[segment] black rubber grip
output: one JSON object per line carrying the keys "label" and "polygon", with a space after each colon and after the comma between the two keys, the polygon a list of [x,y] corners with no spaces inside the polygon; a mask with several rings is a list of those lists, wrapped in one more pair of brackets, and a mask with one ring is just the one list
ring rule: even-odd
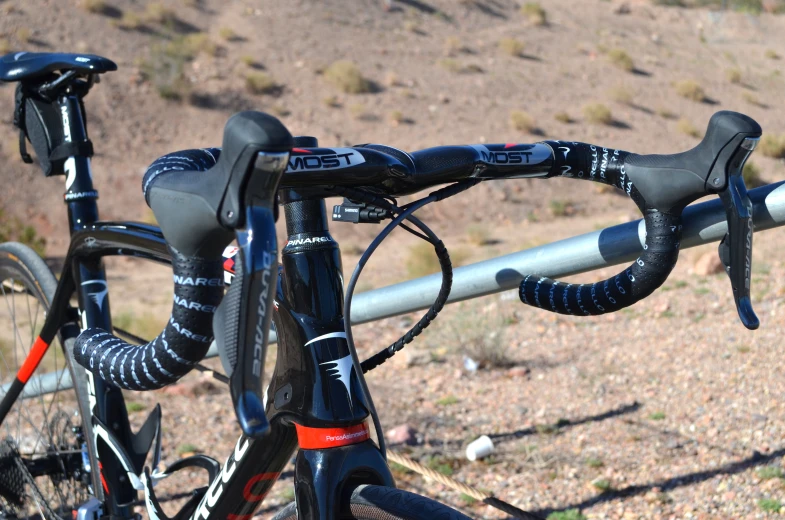
{"label": "black rubber grip", "polygon": [[149,390],[161,388],[176,381],[191,370],[205,355],[213,339],[212,330],[212,316],[223,297],[224,289],[222,261],[186,257],[171,248],[174,285],[174,300],[171,317],[163,332],[151,342],[141,346],[129,344],[104,330],[92,328],[83,331],[75,341],[74,356],[77,362],[100,378],[121,388],[132,390]]}
{"label": "black rubber grip", "polygon": [[661,213],[653,210],[646,213],[644,217],[647,233],[643,254],[624,271],[613,277],[603,281],[591,284],[568,284],[533,275],[526,276],[520,286],[519,295],[523,303],[561,314],[578,315],[599,315],[616,311],[632,305],[648,296],[664,282],[677,262],[681,230],[680,217]]}
{"label": "black rubber grip", "polygon": [[223,301],[217,311],[213,321],[213,328],[217,337],[219,355],[226,375],[231,376],[237,364],[239,355],[239,331],[242,305],[243,285],[243,270],[242,251],[239,251],[235,261],[235,275]]}

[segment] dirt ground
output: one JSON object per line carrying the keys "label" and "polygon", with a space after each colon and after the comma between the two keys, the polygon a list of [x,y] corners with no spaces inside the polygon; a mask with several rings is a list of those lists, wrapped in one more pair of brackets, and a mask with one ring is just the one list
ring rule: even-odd
{"label": "dirt ground", "polygon": [[[149,21],[135,31],[113,26],[123,13],[145,13],[147,1],[107,0],[115,10],[90,14],[75,1],[0,1],[0,33],[14,49],[91,51],[117,60],[121,70],[106,76],[87,99],[90,135],[96,146],[94,174],[105,219],[139,219],[147,216],[139,185],[143,170],[156,156],[179,149],[219,144],[223,124],[232,112],[247,108],[273,111],[297,134],[317,135],[324,146],[379,142],[409,150],[444,144],[568,139],[618,147],[641,153],[670,153],[693,147],[699,138],[682,134],[681,118],[702,130],[713,112],[731,108],[751,115],[770,133],[785,133],[778,109],[785,104],[783,60],[767,57],[767,50],[785,57],[785,17],[665,7],[642,1],[542,1],[550,23],[538,27],[525,20],[516,1],[392,1],[392,12],[373,0],[160,2],[177,12],[174,30]],[[543,514],[578,509],[589,519],[744,519],[776,517],[785,510],[767,512],[763,504],[785,503],[785,364],[782,356],[785,230],[756,233],[752,300],[762,322],[760,330],[749,333],[737,319],[726,275],[696,275],[694,266],[705,253],[716,254],[716,244],[683,251],[678,266],[664,287],[649,299],[617,314],[592,319],[556,316],[525,307],[509,292],[450,306],[424,335],[368,378],[385,430],[405,424],[417,431],[415,446],[393,447],[472,486],[487,490],[519,507]],[[577,182],[527,180],[479,187],[421,213],[466,264],[638,218],[630,200]],[[130,394],[132,420],[139,425],[157,401],[164,406],[164,460],[169,463],[193,449],[224,460],[239,434],[227,392],[193,374],[168,391]],[[30,219],[48,240],[49,255],[60,256],[67,246],[60,183],[21,163],[11,122],[13,89],[0,85],[0,155],[5,161],[0,206],[7,212]],[[128,260],[109,261],[111,305],[116,319],[143,335],[155,335],[168,315],[171,302],[170,272]],[[185,66],[190,101],[164,100],[143,76],[141,61],[154,56],[153,46],[180,37],[170,31],[207,34],[218,46],[213,56],[201,52]],[[372,260],[361,282],[361,291],[410,279],[406,265],[417,239],[401,232]],[[505,517],[438,484],[396,468],[399,486],[442,500],[476,518]],[[357,327],[355,336],[363,358],[394,341],[417,316],[411,314]],[[328,84],[319,71],[339,58],[352,60],[377,87],[373,93],[345,94]],[[333,225],[348,273],[379,227]],[[282,86],[274,95],[253,95],[245,89],[244,78],[252,69],[245,55]],[[492,458],[470,463],[462,454],[467,442],[488,434],[497,446]],[[291,499],[291,472],[276,486],[261,511],[265,518]],[[599,101],[613,110],[613,125],[589,125],[581,107]],[[481,348],[503,354],[502,362],[470,373],[463,362]],[[707,102],[697,102],[677,96],[674,81],[694,78],[706,90]],[[765,182],[783,178],[782,161],[754,154]],[[634,59],[635,72],[624,72],[609,62],[608,49],[622,48]],[[510,128],[511,110],[525,111],[534,119],[534,132]],[[502,37],[515,37],[526,44],[521,57],[508,56],[497,47]],[[160,483],[161,496],[183,489],[190,477]],[[583,281],[604,278],[617,271],[610,269],[574,277]],[[471,229],[487,238],[482,246],[469,239]],[[228,41],[219,34],[228,26],[238,36]],[[553,119],[562,110],[574,121],[569,123]],[[728,69],[740,71],[740,81],[729,81]],[[633,98],[620,102],[619,89],[629,90]],[[27,43],[20,40],[20,29],[30,29]]]}

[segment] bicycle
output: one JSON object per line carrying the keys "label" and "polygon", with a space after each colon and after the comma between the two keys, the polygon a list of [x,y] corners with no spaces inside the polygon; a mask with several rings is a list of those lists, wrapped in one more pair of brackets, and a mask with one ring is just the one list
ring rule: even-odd
{"label": "bicycle", "polygon": [[[29,162],[24,140],[30,139],[45,176],[65,175],[71,242],[59,281],[39,256],[19,243],[0,244],[0,286],[13,322],[14,360],[7,359],[0,419],[7,436],[0,447],[0,509],[8,517],[132,518],[140,491],[150,518],[168,519],[155,495],[154,483],[184,468],[204,469],[211,484],[195,490],[174,518],[247,520],[253,515],[295,451],[295,500],[275,518],[467,518],[454,509],[397,488],[386,462],[384,436],[363,374],[391,357],[435,319],[451,292],[452,268],[446,247],[414,213],[428,203],[444,199],[487,180],[562,176],[605,183],[625,192],[643,213],[647,234],[643,253],[627,270],[601,283],[574,285],[529,275],[520,284],[520,299],[529,305],[564,314],[593,315],[620,310],[648,296],[664,282],[678,259],[683,208],[704,195],[718,194],[725,208],[729,231],[720,247],[741,322],[751,330],[759,325],[749,299],[753,209],[740,173],[761,134],[760,126],[742,113],[719,112],[713,116],[703,141],[691,151],[665,156],[644,156],[582,143],[554,141],[441,147],[410,153],[384,145],[368,144],[344,148],[320,148],[314,137],[293,137],[277,119],[259,112],[240,112],[226,122],[222,148],[179,151],[154,160],[143,179],[143,194],[160,225],[99,221],[90,165],[93,146],[87,136],[83,99],[100,75],[117,69],[112,61],[94,55],[17,53],[0,58],[0,81],[17,81],[15,123],[20,129],[20,153]],[[350,326],[352,296],[364,264],[381,242],[398,225],[434,245],[442,271],[441,292],[427,313],[400,339],[363,363],[357,357]],[[223,466],[205,454],[183,458],[160,471],[161,411],[157,406],[137,433],[131,432],[122,391],[162,389],[198,366],[215,340],[242,434]],[[175,289],[172,315],[162,334],[149,342],[112,327],[103,256],[124,255],[172,265]],[[324,198],[339,195],[345,200],[333,209],[333,221],[364,223],[392,220],[364,252],[344,292],[340,250],[329,233]],[[261,385],[270,326],[274,319],[280,349],[266,392]],[[54,371],[54,391],[45,391],[32,375],[39,366]],[[282,205],[288,240],[279,255],[274,224]],[[399,208],[394,198],[446,184],[426,197]],[[17,299],[25,301],[27,312],[17,318]],[[235,276],[225,291],[225,269]],[[48,349],[58,339],[63,349]]]}

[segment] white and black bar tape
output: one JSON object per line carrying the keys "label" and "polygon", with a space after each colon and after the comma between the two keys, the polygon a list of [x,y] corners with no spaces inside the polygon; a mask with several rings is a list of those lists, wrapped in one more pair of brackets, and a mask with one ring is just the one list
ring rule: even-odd
{"label": "white and black bar tape", "polygon": [[212,324],[213,315],[224,294],[223,268],[221,260],[209,260],[183,256],[171,248],[174,283],[174,301],[170,319],[163,332],[152,341],[144,345],[130,344],[101,329],[91,328],[84,331],[78,336],[74,348],[74,356],[77,362],[107,382],[127,390],[150,390],[159,389],[176,381],[191,370],[205,355],[213,339]]}

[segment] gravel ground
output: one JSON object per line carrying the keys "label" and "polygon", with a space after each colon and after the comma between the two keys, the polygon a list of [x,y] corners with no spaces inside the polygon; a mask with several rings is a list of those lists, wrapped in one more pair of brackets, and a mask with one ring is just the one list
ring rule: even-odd
{"label": "gravel ground", "polygon": [[[392,447],[466,483],[493,493],[519,507],[544,515],[578,508],[586,518],[765,518],[785,512],[766,513],[764,506],[785,501],[785,425],[783,363],[780,349],[785,317],[785,267],[778,254],[785,232],[778,230],[757,234],[752,296],[762,324],[756,333],[745,330],[736,316],[726,275],[696,275],[694,267],[705,253],[716,254],[714,245],[683,251],[681,261],[664,287],[648,300],[614,315],[586,319],[558,316],[521,306],[512,292],[449,306],[434,326],[392,360],[367,376],[385,429],[404,424],[416,430],[416,445]],[[159,400],[165,409],[164,458],[175,460],[186,442],[220,459],[230,452],[238,434],[228,394],[199,375],[191,375],[182,383],[162,392],[132,395],[148,409]],[[399,486],[443,501],[477,518],[505,518],[487,505],[473,503],[452,490],[395,467]],[[398,338],[417,316],[413,314],[355,328],[360,352],[366,355]],[[469,463],[463,454],[466,444],[484,433],[494,439],[495,451],[488,459]],[[291,499],[291,474],[287,472],[264,504],[263,517]],[[464,355],[498,357],[497,363],[469,373],[464,367]],[[161,495],[181,489],[185,480],[161,483]],[[583,280],[611,276],[613,268],[574,278]],[[146,412],[133,412],[133,420],[140,423]]]}

